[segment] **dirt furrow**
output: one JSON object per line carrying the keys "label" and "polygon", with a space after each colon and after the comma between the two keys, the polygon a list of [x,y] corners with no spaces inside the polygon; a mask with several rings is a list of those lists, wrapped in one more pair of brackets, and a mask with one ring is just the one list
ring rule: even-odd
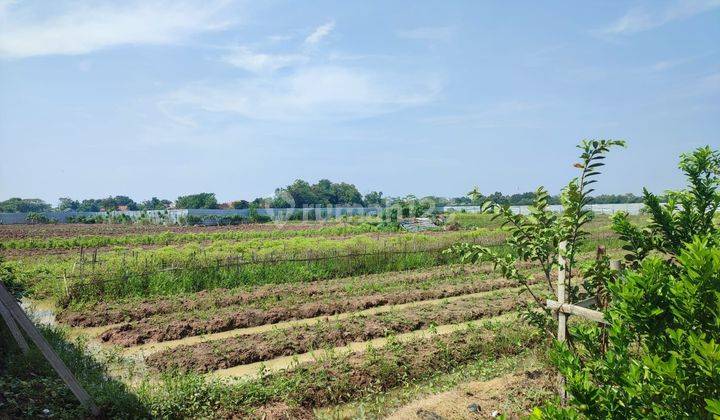
{"label": "dirt furrow", "polygon": [[456,265],[398,273],[387,273],[317,281],[308,283],[271,285],[261,286],[253,290],[241,289],[218,289],[174,297],[156,298],[123,302],[103,302],[80,309],[65,308],[58,313],[58,321],[73,326],[90,327],[142,320],[153,316],[181,312],[207,310],[270,300],[280,301],[290,296],[294,298],[311,298],[330,295],[340,297],[360,294],[365,290],[396,284],[414,285],[435,280],[440,280],[466,275],[490,273],[489,267],[474,265]]}
{"label": "dirt furrow", "polygon": [[439,325],[460,323],[498,315],[514,310],[520,299],[516,296],[507,297],[496,295],[459,299],[445,303],[408,308],[404,310],[366,316],[356,316],[341,320],[328,319],[312,324],[285,330],[269,331],[259,334],[238,336],[226,339],[187,346],[181,346],[153,354],[146,358],[146,364],[157,370],[169,370],[192,371],[200,373],[302,353],[317,349],[342,346],[355,342],[362,342],[382,337],[424,329]]}
{"label": "dirt furrow", "polygon": [[[148,319],[119,326],[108,330],[99,336],[102,341],[126,347],[134,346],[150,342],[159,342],[179,339],[185,337],[231,330],[235,329],[275,323],[287,320],[309,318],[324,315],[330,315],[361,310],[379,306],[457,296],[518,286],[517,282],[505,279],[483,280],[460,286],[450,286],[439,289],[405,291],[397,293],[381,294],[322,302],[311,302],[298,305],[271,307],[267,309],[245,308],[226,311],[219,311],[210,315],[200,316],[192,312],[177,314],[159,319]],[[540,282],[537,278],[534,282]]]}

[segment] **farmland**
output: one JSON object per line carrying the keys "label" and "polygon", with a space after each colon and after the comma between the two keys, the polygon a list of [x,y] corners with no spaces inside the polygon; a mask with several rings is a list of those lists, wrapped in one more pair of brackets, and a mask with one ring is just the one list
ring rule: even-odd
{"label": "farmland", "polygon": [[[490,408],[520,414],[551,393],[543,352],[537,346],[545,339],[518,318],[518,311],[530,302],[520,283],[502,277],[486,264],[468,264],[442,251],[459,242],[484,245],[502,251],[507,234],[486,216],[457,215],[459,228],[413,233],[379,227],[374,221],[209,227],[171,227],[123,225],[59,225],[24,228],[2,226],[0,247],[19,287],[40,311],[51,312],[56,325],[47,327],[48,333],[71,346],[75,358],[86,359],[79,369],[91,394],[106,412],[134,410],[159,416],[242,416],[274,418],[385,416],[416,400],[471,382],[523,380],[524,388],[518,401],[498,400]],[[590,237],[580,252],[581,260],[590,260],[598,243],[611,246],[618,243],[606,216],[598,216],[589,227]],[[548,286],[540,267],[526,263],[532,277],[525,285],[540,295]],[[44,404],[74,404],[69,393],[60,391]],[[116,388],[99,385],[92,372],[108,372]],[[126,398],[116,399],[108,392],[121,389]],[[188,395],[202,395],[198,401],[188,402]]]}

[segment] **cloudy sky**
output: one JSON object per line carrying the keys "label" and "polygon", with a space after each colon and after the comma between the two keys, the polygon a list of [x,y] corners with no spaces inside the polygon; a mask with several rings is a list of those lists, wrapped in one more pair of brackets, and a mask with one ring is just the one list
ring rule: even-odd
{"label": "cloudy sky", "polygon": [[523,192],[544,184],[554,193],[573,175],[574,144],[584,138],[626,138],[628,149],[613,153],[598,189],[602,192],[639,192],[644,185],[657,192],[683,184],[676,168],[678,154],[704,144],[720,148],[720,0],[652,1],[541,2],[459,1],[453,2],[379,1],[247,2],[218,0],[192,1],[0,1],[0,200],[13,196],[38,197],[55,203],[60,196],[79,198],[124,194],[139,200],[155,195],[172,199],[181,194],[211,190],[222,200],[268,195],[299,177],[312,182],[322,178],[355,183],[362,192],[381,190],[390,195],[463,195],[477,184],[482,192]]}

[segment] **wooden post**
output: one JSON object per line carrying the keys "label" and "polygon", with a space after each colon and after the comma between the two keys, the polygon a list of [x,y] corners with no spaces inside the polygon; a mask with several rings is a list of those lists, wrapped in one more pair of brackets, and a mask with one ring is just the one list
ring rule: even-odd
{"label": "wooden post", "polygon": [[0,301],[20,326],[40,350],[42,354],[80,402],[90,410],[93,415],[98,416],[100,411],[90,397],[64,363],[55,352],[6,288],[2,282],[0,282]]}
{"label": "wooden post", "polygon": [[29,351],[29,347],[17,325],[14,320],[9,310],[5,306],[1,301],[0,303],[0,313],[12,335],[23,353],[27,353]]}
{"label": "wooden post", "polygon": [[[559,304],[562,305],[566,303],[565,283],[566,281],[566,265],[565,254],[567,246],[566,240],[559,243],[558,264],[558,272],[557,295]],[[566,330],[567,314],[562,311],[558,311],[558,329],[557,340],[561,342],[566,341]],[[564,404],[566,400],[565,380],[562,374],[558,374],[558,392],[562,403]]]}

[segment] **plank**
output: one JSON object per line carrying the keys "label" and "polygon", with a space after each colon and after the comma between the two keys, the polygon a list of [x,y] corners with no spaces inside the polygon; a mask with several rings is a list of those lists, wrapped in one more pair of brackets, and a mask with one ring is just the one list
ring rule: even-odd
{"label": "plank", "polygon": [[12,316],[10,312],[1,301],[0,304],[0,313],[7,326],[18,345],[23,353],[27,353],[29,351],[29,347],[17,325]]}
{"label": "plank", "polygon": [[604,314],[602,312],[590,309],[576,305],[567,303],[563,304],[553,300],[547,300],[546,305],[547,309],[556,310],[561,314],[574,315],[580,316],[595,322],[603,324],[609,324],[604,318]]}
{"label": "plank", "polygon": [[91,411],[93,415],[97,416],[101,413],[90,396],[84,389],[64,363],[55,352],[13,297],[0,281],[0,301],[9,311],[15,320],[28,336],[40,350],[42,354],[80,402]]}

